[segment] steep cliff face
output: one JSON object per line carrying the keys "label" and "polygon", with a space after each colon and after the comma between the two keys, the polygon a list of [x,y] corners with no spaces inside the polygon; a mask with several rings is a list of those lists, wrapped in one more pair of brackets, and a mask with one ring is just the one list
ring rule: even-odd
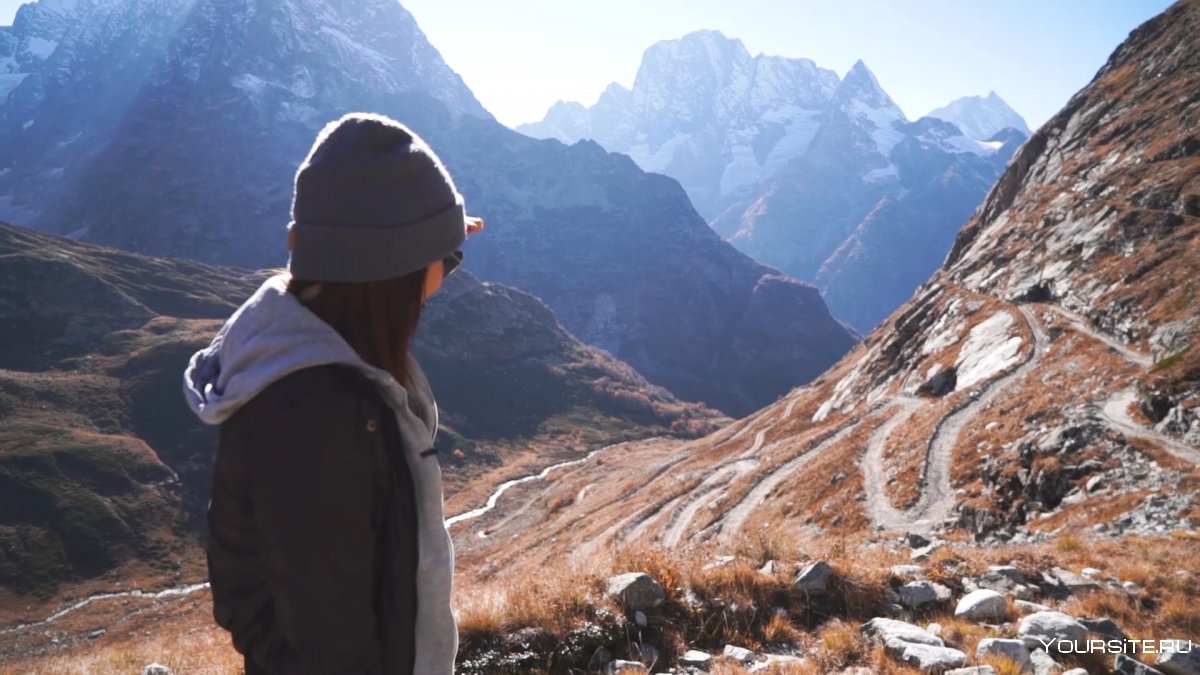
{"label": "steep cliff face", "polygon": [[508,539],[506,530],[491,532],[493,545],[459,533],[464,550],[519,567],[528,561],[527,543],[555,532],[559,550],[577,550],[581,560],[606,542],[654,542],[674,548],[689,542],[713,541],[731,547],[771,536],[867,535],[874,532],[962,533],[991,544],[1028,542],[1067,532],[1101,537],[1176,532],[1186,537],[1200,524],[1200,371],[1194,345],[1200,334],[1195,260],[1200,260],[1200,154],[1194,123],[1200,116],[1200,1],[1179,3],[1132,33],[1094,80],[1022,147],[954,244],[946,263],[860,345],[815,382],[712,435],[691,441],[633,444],[610,458],[576,467],[526,499],[537,500],[565,486],[592,484],[586,506],[553,514]]}
{"label": "steep cliff face", "polygon": [[[373,0],[342,12],[326,0],[254,4],[217,0],[182,3],[121,0],[94,9],[74,26],[0,106],[0,214],[51,231],[140,252],[254,267],[281,265],[293,174],[321,125],[349,110],[372,110],[399,118],[424,136],[448,164],[472,212],[487,218],[488,232],[467,245],[467,266],[485,279],[514,285],[543,299],[572,333],[611,352],[680,396],[739,414],[764,404],[828,366],[855,343],[855,334],[831,318],[810,287],[791,284],[792,303],[813,307],[808,335],[824,341],[794,348],[798,335],[775,332],[775,344],[753,358],[732,350],[733,333],[743,328],[769,334],[768,327],[743,326],[759,278],[776,272],[751,260],[711,234],[675,182],[645,174],[625,158],[611,156],[593,145],[571,147],[535,141],[496,124],[422,35],[410,15],[393,1]],[[763,355],[781,377],[763,380],[749,374]]]}
{"label": "steep cliff face", "polygon": [[[171,574],[174,561],[190,560],[207,501],[215,434],[186,410],[180,390],[182,370],[193,351],[206,345],[223,320],[255,289],[266,273],[135,255],[0,224],[0,314],[4,327],[0,348],[0,483],[7,500],[0,512],[0,592],[50,593],[59,582],[89,580],[134,560],[149,566],[151,573]],[[691,436],[711,430],[722,418],[709,408],[682,403],[606,353],[578,342],[538,299],[512,288],[478,281],[463,269],[451,276],[427,305],[414,350],[434,385],[441,410],[439,444],[445,451],[449,499],[454,500],[470,475],[473,490],[485,490],[504,476],[504,461],[520,465],[531,450],[541,461],[612,441],[661,434]]]}

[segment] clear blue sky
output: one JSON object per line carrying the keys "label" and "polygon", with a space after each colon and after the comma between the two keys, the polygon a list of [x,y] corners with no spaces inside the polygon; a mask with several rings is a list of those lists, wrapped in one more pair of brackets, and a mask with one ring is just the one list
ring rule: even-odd
{"label": "clear blue sky", "polygon": [[[537,119],[559,98],[591,104],[612,80],[630,87],[644,49],[658,40],[677,38],[696,29],[716,29],[743,40],[750,52],[809,58],[841,75],[860,57],[911,119],[960,96],[998,91],[1036,129],[1086,83],[1130,30],[1171,4],[1166,0],[506,0],[403,0],[427,35],[486,107],[504,123],[515,124]],[[0,0],[0,24],[8,24],[22,0]]]}

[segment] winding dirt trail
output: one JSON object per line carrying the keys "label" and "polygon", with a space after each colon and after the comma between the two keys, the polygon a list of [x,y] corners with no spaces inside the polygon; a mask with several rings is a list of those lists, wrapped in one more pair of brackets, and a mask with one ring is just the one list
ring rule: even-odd
{"label": "winding dirt trail", "polygon": [[[1137,398],[1136,390],[1130,387],[1116,391],[1102,400],[1095,402],[1093,407],[1101,421],[1122,434],[1156,443],[1177,458],[1193,463],[1200,463],[1200,449],[1140,424],[1130,416],[1128,410]],[[1053,306],[1052,311],[1066,318],[1073,328],[1104,344],[1133,364],[1144,369],[1150,369],[1154,363],[1151,356],[1134,350],[1110,336],[1091,328],[1082,317],[1064,308]]]}
{"label": "winding dirt trail", "polygon": [[1073,328],[1101,342],[1122,355],[1125,359],[1138,366],[1147,369],[1153,366],[1153,359],[1148,355],[1134,350],[1110,336],[1099,332],[1088,325],[1084,318],[1070,310],[1057,306],[1046,306],[1051,310],[1067,319]]}
{"label": "winding dirt trail", "polygon": [[839,442],[857,426],[858,420],[843,426],[801,454],[784,463],[761,478],[759,482],[736,503],[730,507],[720,521],[718,534],[724,542],[730,541],[735,534],[739,532],[753,511],[770,496],[773,491],[785,480],[793,475],[804,466],[822,454],[825,449]]}
{"label": "winding dirt trail", "polygon": [[[695,516],[725,496],[730,485],[736,479],[753,471],[759,464],[756,458],[764,443],[766,434],[791,417],[798,398],[792,393],[789,397],[783,410],[768,424],[755,433],[753,441],[749,447],[731,460],[712,468],[703,482],[680,500],[659,537],[660,544],[670,547],[676,547],[686,539]],[[644,520],[633,525],[630,531],[644,533]]]}
{"label": "winding dirt trail", "polygon": [[869,511],[876,528],[886,530],[904,529],[915,532],[928,533],[940,526],[952,510],[955,502],[949,474],[955,446],[961,433],[987,406],[993,402],[1013,383],[1023,378],[1036,367],[1049,345],[1049,339],[1030,306],[1017,305],[1016,309],[1022,314],[1034,339],[1029,355],[1021,365],[1005,374],[993,379],[966,402],[940,420],[928,444],[922,478],[923,489],[917,503],[903,512],[891,506],[886,494],[882,466],[883,451],[890,432],[916,410],[916,403],[900,400],[901,409],[872,436],[863,460],[864,481]]}
{"label": "winding dirt trail", "polygon": [[1136,391],[1130,387],[1114,393],[1096,405],[1100,418],[1111,427],[1123,434],[1157,443],[1174,456],[1185,461],[1200,464],[1200,449],[1182,442],[1139,424],[1129,415],[1128,409],[1136,401]]}

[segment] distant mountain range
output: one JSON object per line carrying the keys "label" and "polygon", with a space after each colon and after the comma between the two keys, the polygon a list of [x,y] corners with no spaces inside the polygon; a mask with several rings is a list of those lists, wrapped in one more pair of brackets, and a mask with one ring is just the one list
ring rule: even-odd
{"label": "distant mountain range", "polygon": [[720,235],[751,256],[796,278],[817,283],[834,314],[865,333],[902,302],[942,261],[953,238],[1028,133],[1024,121],[993,93],[985,99],[961,99],[938,113],[941,118],[909,122],[861,60],[842,78],[808,60],[750,54],[742,43],[714,31],[702,31],[653,45],[645,53],[631,91],[612,84],[589,109],[577,103],[556,103],[541,122],[517,127],[524,134],[567,142],[591,138],[610,150],[627,154],[645,170],[660,172],[678,179],[695,205]]}
{"label": "distant mountain range", "polygon": [[1,32],[11,81],[20,79],[0,108],[0,218],[133,251],[251,267],[281,265],[292,177],[320,126],[348,110],[371,110],[397,117],[426,138],[448,164],[472,211],[486,218],[489,228],[467,246],[467,267],[485,279],[513,285],[542,299],[573,334],[629,363],[651,381],[687,400],[704,402],[731,414],[745,414],[816,375],[856,344],[858,335],[831,316],[815,287],[788,279],[737,251],[709,229],[675,181],[643,172],[634,163],[590,143],[572,147],[529,139],[497,124],[423,36],[410,14],[392,0],[363,0],[350,11],[326,0],[293,0],[247,5],[219,0],[45,0],[22,7],[13,26]]}

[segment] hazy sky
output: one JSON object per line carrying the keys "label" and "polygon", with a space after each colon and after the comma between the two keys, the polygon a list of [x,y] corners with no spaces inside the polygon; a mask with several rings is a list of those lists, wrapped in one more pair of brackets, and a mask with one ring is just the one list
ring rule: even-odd
{"label": "hazy sky", "polygon": [[[697,29],[716,29],[743,41],[750,52],[808,58],[842,75],[861,57],[908,116],[913,119],[959,96],[996,91],[1036,128],[1086,84],[1130,30],[1170,5],[1169,0],[505,0],[403,0],[450,66],[460,73],[482,103],[503,122],[513,124],[539,119],[556,99],[577,100],[590,105],[612,80],[631,87],[643,51],[657,40],[674,39]],[[0,0],[0,24],[9,24],[21,0]]]}

